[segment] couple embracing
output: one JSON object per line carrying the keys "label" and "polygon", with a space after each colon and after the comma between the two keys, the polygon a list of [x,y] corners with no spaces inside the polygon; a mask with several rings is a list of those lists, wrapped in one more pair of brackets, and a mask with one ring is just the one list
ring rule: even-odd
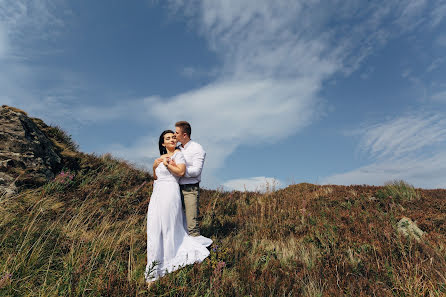
{"label": "couple embracing", "polygon": [[[154,186],[147,212],[147,264],[144,275],[149,287],[158,279],[165,274],[189,264],[202,261],[210,254],[206,247],[212,244],[212,240],[200,235],[198,220],[199,183],[201,179],[201,174],[206,154],[201,145],[191,140],[191,125],[185,121],[175,123],[175,131],[166,130],[160,135],[159,142],[160,158],[156,159],[153,165]],[[178,142],[182,143],[177,147]]]}

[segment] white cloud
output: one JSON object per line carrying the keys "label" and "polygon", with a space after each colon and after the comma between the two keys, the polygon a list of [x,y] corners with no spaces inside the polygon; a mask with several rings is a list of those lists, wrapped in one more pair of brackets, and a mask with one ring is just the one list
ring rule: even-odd
{"label": "white cloud", "polygon": [[[306,14],[305,6],[295,1],[278,2],[262,1],[194,1],[186,3],[186,11],[190,12],[198,29],[207,39],[212,50],[216,51],[223,59],[224,64],[220,74],[224,77],[228,76],[245,78],[278,76],[293,77],[301,75],[309,76],[325,74],[332,74],[336,69],[336,61],[332,60],[336,53],[329,52],[325,42],[328,36],[326,34],[310,35],[313,30]],[[173,0],[174,4],[179,4]]]}
{"label": "white cloud", "polygon": [[427,0],[413,0],[400,4],[403,8],[402,12],[397,21],[403,29],[407,30],[409,28],[411,29],[424,20],[420,16],[424,10],[427,4]]}
{"label": "white cloud", "polygon": [[272,142],[295,133],[310,123],[315,116],[315,92],[318,88],[317,82],[303,79],[295,81],[276,81],[272,80],[219,82],[169,99],[150,98],[145,101],[146,109],[151,111],[151,116],[156,118],[167,127],[172,127],[177,120],[188,120],[193,127],[192,138],[198,139],[209,153],[207,163],[208,168],[220,168],[224,159],[240,144],[253,146],[260,143]]}
{"label": "white cloud", "polygon": [[417,187],[428,188],[446,188],[446,183],[445,179],[446,173],[446,153],[442,152],[429,157],[414,159],[406,158],[395,160],[387,160],[371,164],[351,171],[330,176],[323,179],[322,184],[342,184],[344,185],[357,184],[382,185],[388,181],[397,180],[403,180]]}
{"label": "white cloud", "polygon": [[443,148],[446,141],[446,117],[442,114],[428,115],[427,114],[405,116],[355,131],[363,134],[359,146],[365,152],[379,159],[370,164],[344,173],[334,174],[323,179],[322,184],[364,184],[381,185],[388,181],[402,179],[419,187],[430,188],[446,187],[446,153]]}
{"label": "white cloud", "polygon": [[439,66],[445,62],[445,58],[438,58],[434,60],[427,69],[426,71],[429,72],[431,72],[438,68],[439,68]]}
{"label": "white cloud", "polygon": [[278,180],[274,178],[261,176],[262,177],[255,177],[240,179],[235,179],[226,181],[222,186],[230,190],[247,191],[256,191],[263,192],[275,190],[283,186],[283,183]]}
{"label": "white cloud", "polygon": [[439,25],[446,16],[446,2],[444,1],[438,1],[437,3],[436,1],[435,9],[432,10],[431,15],[431,25],[434,27]]}
{"label": "white cloud", "polygon": [[360,148],[367,153],[374,157],[380,158],[395,159],[413,152],[419,151],[421,148],[446,141],[446,119],[444,115],[436,114],[434,115],[416,114],[402,117],[389,121],[369,126],[357,131],[357,133],[362,135],[360,143]]}
{"label": "white cloud", "polygon": [[60,28],[64,27],[63,18],[67,16],[64,15],[65,9],[59,9],[65,5],[65,1],[43,0],[30,1],[28,0],[2,0],[0,3],[0,22],[6,26],[8,33],[11,37],[11,44],[14,48],[15,54],[22,55],[28,55],[33,52],[34,48],[25,48],[37,41],[46,41],[51,39],[59,33]]}

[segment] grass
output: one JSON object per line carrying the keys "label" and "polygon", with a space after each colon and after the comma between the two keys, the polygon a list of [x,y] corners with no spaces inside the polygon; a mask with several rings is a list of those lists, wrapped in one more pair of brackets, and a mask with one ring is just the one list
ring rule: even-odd
{"label": "grass", "polygon": [[[210,256],[200,264],[191,265],[163,277],[148,292],[143,278],[146,261],[146,212],[152,190],[153,181],[149,174],[109,155],[98,156],[77,152],[67,144],[63,144],[72,159],[65,164],[64,173],[39,188],[22,190],[17,196],[0,199],[0,296],[446,296],[446,190],[421,190],[400,182],[383,187],[361,186],[320,186],[304,183],[265,193],[212,190],[203,190],[200,196],[201,232],[214,240]],[[401,217],[410,217],[426,234],[420,242],[398,235],[396,224]]]}
{"label": "grass", "polygon": [[380,198],[387,198],[392,199],[398,202],[403,201],[411,201],[419,199],[420,197],[419,191],[418,191],[411,185],[402,180],[397,180],[390,182],[386,183],[384,188],[377,193]]}

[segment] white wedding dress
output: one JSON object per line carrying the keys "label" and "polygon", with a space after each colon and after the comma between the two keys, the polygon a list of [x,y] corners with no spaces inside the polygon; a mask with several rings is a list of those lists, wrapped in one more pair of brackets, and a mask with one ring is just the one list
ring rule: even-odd
{"label": "white wedding dress", "polygon": [[[183,266],[203,261],[210,253],[206,247],[212,244],[212,240],[203,236],[195,237],[189,236],[187,230],[181,201],[180,190],[178,182],[179,178],[170,173],[164,164],[161,162],[155,170],[157,178],[154,183],[153,192],[148,206],[147,219],[147,264],[144,275],[147,282],[154,281],[161,277],[165,274],[178,269]],[[176,151],[171,158],[178,164],[185,163],[184,157],[181,151]]]}

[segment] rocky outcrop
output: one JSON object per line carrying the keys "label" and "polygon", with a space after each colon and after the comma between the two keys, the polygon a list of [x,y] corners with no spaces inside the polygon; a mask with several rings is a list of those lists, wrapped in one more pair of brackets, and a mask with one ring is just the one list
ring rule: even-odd
{"label": "rocky outcrop", "polygon": [[405,236],[412,238],[418,241],[421,239],[424,233],[417,225],[417,224],[410,219],[411,218],[404,217],[402,218],[401,218],[397,224],[397,229],[399,233],[404,235]]}
{"label": "rocky outcrop", "polygon": [[39,186],[53,178],[55,173],[61,169],[61,158],[58,153],[51,140],[43,133],[32,119],[28,117],[26,113],[18,109],[3,105],[0,109],[0,197],[13,195],[18,188]]}

